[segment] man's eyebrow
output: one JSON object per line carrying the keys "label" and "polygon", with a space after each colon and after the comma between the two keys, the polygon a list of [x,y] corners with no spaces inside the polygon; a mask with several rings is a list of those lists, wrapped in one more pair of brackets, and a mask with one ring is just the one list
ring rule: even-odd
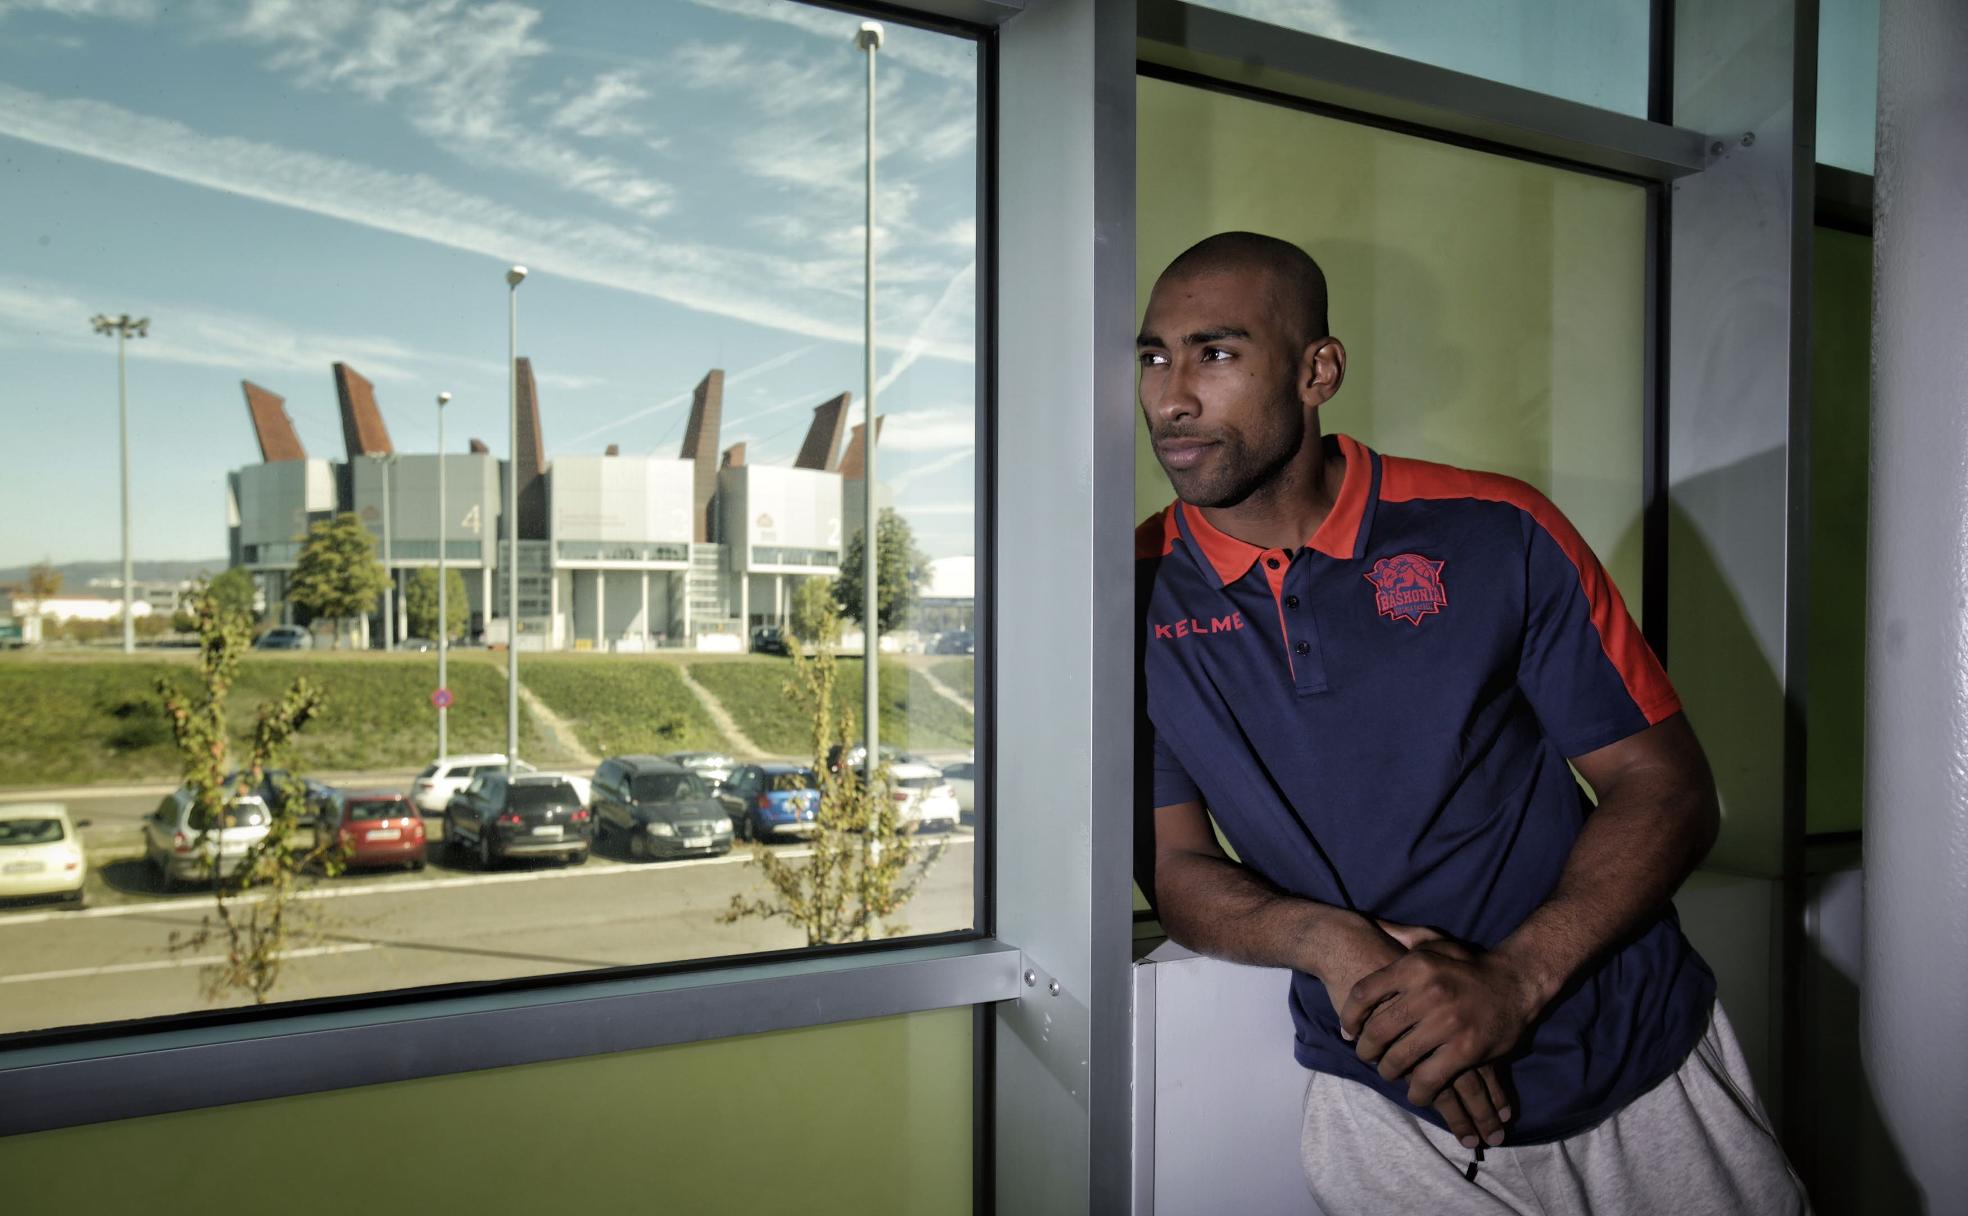
{"label": "man's eyebrow", "polygon": [[[1231,326],[1220,326],[1197,331],[1184,336],[1181,340],[1183,346],[1196,346],[1231,339],[1250,339],[1251,335],[1246,330]],[[1137,347],[1163,347],[1167,345],[1159,336],[1144,330],[1137,338]]]}

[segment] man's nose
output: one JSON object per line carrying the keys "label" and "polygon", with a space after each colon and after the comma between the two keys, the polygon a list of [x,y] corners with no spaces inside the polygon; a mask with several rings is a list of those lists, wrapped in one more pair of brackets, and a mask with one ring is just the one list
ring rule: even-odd
{"label": "man's nose", "polygon": [[1147,405],[1151,416],[1166,423],[1200,414],[1200,404],[1189,376],[1176,367],[1170,367],[1160,379],[1159,390]]}

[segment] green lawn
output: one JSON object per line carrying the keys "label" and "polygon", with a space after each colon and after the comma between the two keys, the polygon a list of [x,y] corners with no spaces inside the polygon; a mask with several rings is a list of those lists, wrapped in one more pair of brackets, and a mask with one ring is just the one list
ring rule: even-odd
{"label": "green lawn", "polygon": [[[810,715],[784,691],[793,671],[790,660],[754,656],[691,660],[690,675],[718,698],[740,727],[759,746],[773,754],[802,756],[811,749]],[[933,691],[921,677],[901,661],[887,660],[881,664],[882,742],[919,749],[945,750],[972,747],[973,725],[970,714]],[[858,734],[860,719],[862,665],[859,659],[839,660],[839,696],[853,710]]]}
{"label": "green lawn", "polygon": [[[170,678],[189,690],[198,676],[192,656],[91,656],[10,656],[0,661],[0,785],[65,784],[170,779],[178,775],[177,757],[155,688],[158,677]],[[296,741],[294,763],[304,771],[345,771],[421,767],[435,755],[435,712],[427,700],[435,682],[435,656],[322,652],[289,655],[253,654],[244,660],[228,706],[236,746],[242,750],[257,705],[280,694],[296,676],[305,675],[324,690],[325,708]],[[452,658],[449,681],[457,698],[448,721],[452,751],[501,751],[505,740],[505,687],[499,672],[482,656]],[[522,709],[521,748],[528,756],[543,752],[542,739]]]}
{"label": "green lawn", "polygon": [[974,657],[966,657],[942,659],[931,663],[930,669],[937,679],[966,699],[975,702],[974,683]]}
{"label": "green lawn", "polygon": [[684,686],[673,662],[629,656],[585,655],[522,656],[521,681],[553,712],[571,724],[582,745],[599,756],[691,750],[724,750],[730,746],[694,694]]}

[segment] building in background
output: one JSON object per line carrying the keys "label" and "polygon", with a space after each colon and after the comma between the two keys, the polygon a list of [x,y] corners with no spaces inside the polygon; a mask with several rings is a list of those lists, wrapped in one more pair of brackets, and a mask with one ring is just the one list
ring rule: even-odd
{"label": "building in background", "polygon": [[[472,636],[500,645],[513,635],[505,615],[505,529],[518,528],[519,646],[528,649],[631,651],[675,647],[744,648],[752,625],[785,624],[799,580],[837,575],[845,539],[858,532],[864,496],[861,425],[848,426],[852,397],[844,392],[817,405],[806,437],[791,466],[749,463],[742,443],[719,451],[724,374],[714,369],[698,384],[677,456],[623,456],[613,444],[602,453],[547,456],[537,382],[529,359],[517,360],[519,438],[517,472],[475,438],[464,452],[410,454],[395,451],[372,383],[345,362],[332,367],[346,451],[341,460],[308,456],[285,411],[285,398],[249,381],[241,386],[263,460],[227,475],[229,560],[255,574],[271,611],[284,623],[295,619],[287,587],[307,529],[314,523],[352,510],[376,536],[381,557],[387,516],[389,565],[400,637],[408,632],[401,596],[416,569],[436,566],[441,522],[448,565],[465,577]],[[505,477],[518,476],[516,521],[504,517]],[[438,461],[445,460],[446,502],[438,502]],[[970,617],[939,599],[939,617]],[[371,636],[382,636],[379,603]],[[878,503],[888,506],[887,488],[877,485]]]}

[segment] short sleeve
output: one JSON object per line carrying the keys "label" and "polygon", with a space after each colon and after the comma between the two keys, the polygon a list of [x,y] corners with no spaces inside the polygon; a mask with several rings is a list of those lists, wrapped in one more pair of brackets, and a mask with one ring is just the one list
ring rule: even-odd
{"label": "short sleeve", "polygon": [[1202,801],[1201,792],[1175,755],[1158,733],[1153,733],[1153,807],[1160,807]]}
{"label": "short sleeve", "polygon": [[1527,505],[1526,618],[1518,681],[1546,733],[1567,757],[1576,757],[1632,735],[1681,711],[1680,702],[1662,667],[1632,619],[1616,587],[1570,522],[1539,494]]}

